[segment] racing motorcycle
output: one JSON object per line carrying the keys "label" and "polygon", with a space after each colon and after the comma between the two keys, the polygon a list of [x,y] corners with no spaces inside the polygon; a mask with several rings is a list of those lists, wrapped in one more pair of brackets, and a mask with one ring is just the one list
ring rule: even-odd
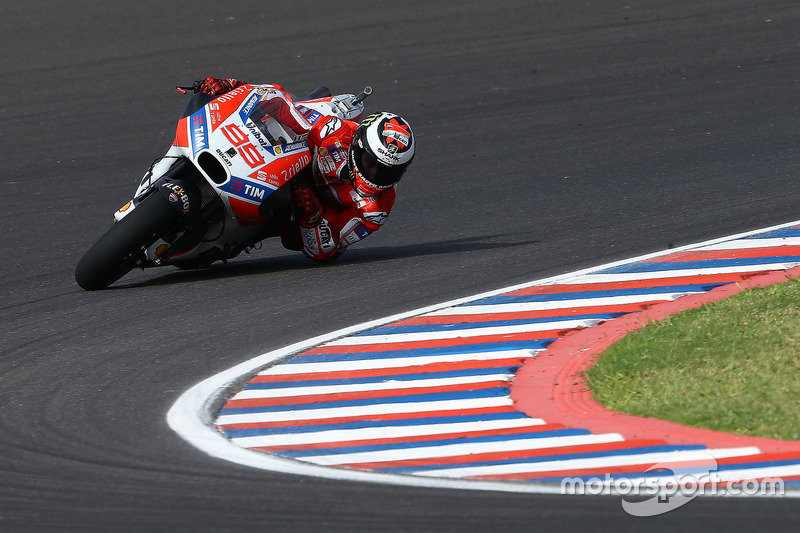
{"label": "racing motorcycle", "polygon": [[[199,82],[191,87],[177,87],[183,94],[193,89],[195,93],[178,123],[174,142],[166,154],[151,164],[131,200],[114,214],[115,223],[84,255],[76,267],[75,280],[85,290],[103,290],[133,269],[172,265],[184,269],[204,268],[217,261],[224,262],[257,246],[263,239],[280,235],[282,228],[293,222],[289,182],[300,173],[308,170],[312,158],[304,135],[299,136],[268,113],[266,97],[275,86],[246,84],[220,96],[210,96],[198,91]],[[311,124],[326,114],[358,122],[364,110],[363,100],[373,91],[367,86],[361,93],[332,95],[327,87],[319,87],[306,97],[295,101],[295,106]]]}

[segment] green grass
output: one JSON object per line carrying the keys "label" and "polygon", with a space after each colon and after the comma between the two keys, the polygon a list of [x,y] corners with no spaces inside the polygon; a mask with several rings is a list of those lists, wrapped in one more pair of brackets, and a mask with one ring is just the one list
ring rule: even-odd
{"label": "green grass", "polygon": [[611,346],[587,373],[586,377],[594,399],[608,408],[632,415],[658,418],[688,425],[739,434],[792,440],[800,438],[800,280],[741,292],[731,297],[651,323]]}

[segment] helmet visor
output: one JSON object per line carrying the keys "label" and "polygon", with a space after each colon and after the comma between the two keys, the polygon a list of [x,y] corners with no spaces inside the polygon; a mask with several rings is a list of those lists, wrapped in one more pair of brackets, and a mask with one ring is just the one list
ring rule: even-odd
{"label": "helmet visor", "polygon": [[361,147],[359,142],[354,142],[351,158],[356,168],[356,175],[364,181],[366,185],[379,189],[389,188],[397,183],[401,178],[405,170],[405,165],[401,166],[388,166],[380,162],[376,157],[365,150]]}

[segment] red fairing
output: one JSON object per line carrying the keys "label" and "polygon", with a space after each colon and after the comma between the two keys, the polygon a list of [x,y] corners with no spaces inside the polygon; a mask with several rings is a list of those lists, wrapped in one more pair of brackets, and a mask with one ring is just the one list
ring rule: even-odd
{"label": "red fairing", "polygon": [[321,222],[315,228],[300,228],[304,254],[316,260],[330,260],[343,253],[348,246],[363,239],[380,228],[386,220],[394,203],[396,194],[394,188],[385,189],[372,196],[363,196],[356,192],[351,184],[347,162],[347,153],[358,124],[331,116],[318,119],[309,132],[308,144],[313,156],[314,183],[312,188],[320,200],[323,209]]}

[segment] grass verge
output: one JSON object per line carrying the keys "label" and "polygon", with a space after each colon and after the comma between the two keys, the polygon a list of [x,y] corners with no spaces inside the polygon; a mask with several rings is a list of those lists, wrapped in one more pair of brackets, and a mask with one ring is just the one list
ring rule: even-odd
{"label": "grass verge", "polygon": [[800,438],[800,281],[795,280],[751,290],[651,323],[611,346],[585,375],[594,399],[609,409],[632,415],[657,418],[687,425],[738,434],[792,440]]}

